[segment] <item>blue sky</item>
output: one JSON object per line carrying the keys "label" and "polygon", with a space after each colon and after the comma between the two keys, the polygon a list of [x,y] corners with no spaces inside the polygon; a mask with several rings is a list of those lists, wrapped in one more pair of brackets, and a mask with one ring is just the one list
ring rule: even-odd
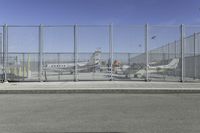
{"label": "blue sky", "polygon": [[147,23],[152,24],[182,24],[180,23],[189,24],[200,24],[200,0],[0,0],[0,25],[5,23],[10,24],[67,24],[107,24],[111,23],[116,24],[143,24]]}
{"label": "blue sky", "polygon": [[[200,0],[0,0],[0,24],[27,25],[35,25],[42,24],[46,25],[81,24],[87,25],[94,24],[92,25],[104,24],[125,25],[142,25],[147,23],[157,25],[168,25],[191,24],[200,25]],[[116,47],[115,51],[126,52],[134,52],[138,51],[140,52],[144,51],[144,46],[143,33],[137,31],[143,31],[143,28],[135,30],[135,32],[129,30],[125,31],[123,29],[118,31],[113,35],[118,34],[114,38],[114,42]],[[38,51],[37,38],[37,29],[17,30],[11,29],[9,34],[13,34],[10,41],[10,51]],[[48,30],[47,36],[49,36],[45,41],[45,51],[50,52],[54,51],[57,52],[73,51],[71,32],[70,28],[65,31],[56,29]],[[97,47],[102,47],[103,51],[108,51],[108,39],[107,37],[108,33],[105,29],[100,30],[96,28],[97,32],[89,29],[80,35],[79,38],[81,41],[79,46],[79,50],[84,52],[87,51],[93,51]],[[166,39],[162,44],[157,44],[151,47],[153,48],[162,45],[167,41],[174,41],[178,35],[174,38]],[[171,31],[172,34],[179,33],[177,26],[173,31]],[[157,31],[152,30],[152,35],[155,35]],[[163,29],[160,29],[159,33],[163,33]],[[168,31],[162,34],[171,34]],[[63,36],[64,32],[68,37]],[[161,43],[159,42],[159,38],[156,43]],[[84,31],[84,27],[80,30]],[[121,41],[119,40],[120,36],[121,34]],[[161,37],[160,40],[164,41]],[[129,34],[126,36],[123,34]]]}

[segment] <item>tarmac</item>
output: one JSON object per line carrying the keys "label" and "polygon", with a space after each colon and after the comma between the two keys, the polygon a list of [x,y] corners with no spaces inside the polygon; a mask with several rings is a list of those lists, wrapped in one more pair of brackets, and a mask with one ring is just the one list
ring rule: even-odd
{"label": "tarmac", "polygon": [[139,94],[137,93],[145,94],[145,93],[149,94],[153,94],[184,93],[200,93],[200,83],[191,83],[187,82],[183,83],[177,82],[148,82],[140,81],[142,82],[136,81],[80,81],[78,82],[21,82],[1,83],[0,86],[0,94],[50,94],[77,93],[129,93],[133,94],[134,93]]}

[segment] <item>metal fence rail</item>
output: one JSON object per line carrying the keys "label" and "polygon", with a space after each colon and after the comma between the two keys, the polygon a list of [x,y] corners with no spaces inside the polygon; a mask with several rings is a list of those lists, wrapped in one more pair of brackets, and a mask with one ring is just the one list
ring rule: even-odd
{"label": "metal fence rail", "polygon": [[122,81],[126,80],[161,81],[179,81],[183,82],[188,81],[196,82],[200,81],[200,26],[176,26],[140,25],[142,26],[130,25],[123,26],[117,25],[37,25],[27,25],[23,26],[11,25],[0,26],[0,78],[1,82],[14,81],[80,81],[89,80],[93,81],[98,80],[107,80]]}

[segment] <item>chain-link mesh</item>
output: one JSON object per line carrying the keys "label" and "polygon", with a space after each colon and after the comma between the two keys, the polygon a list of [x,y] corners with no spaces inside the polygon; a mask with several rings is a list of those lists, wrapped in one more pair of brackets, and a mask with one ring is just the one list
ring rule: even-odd
{"label": "chain-link mesh", "polygon": [[43,70],[42,77],[43,75],[43,80],[48,81],[69,81],[74,80],[74,53],[73,55],[74,49],[74,31],[73,26],[62,26],[58,27],[54,26],[45,26],[43,27],[44,35],[43,46],[44,51],[43,60]]}
{"label": "chain-link mesh", "polygon": [[145,46],[144,40],[145,38],[145,31],[144,26],[114,26],[113,29],[113,47],[114,51],[113,58],[113,79],[116,80],[145,80],[146,76],[145,63],[146,65]]}
{"label": "chain-link mesh", "polygon": [[38,33],[39,33],[38,27],[17,27],[13,26],[9,27],[8,25],[8,36],[7,34],[8,42],[7,46],[8,52],[8,57],[6,66],[7,80],[10,81],[37,81],[39,80],[38,69],[38,52],[39,46],[38,41],[39,43],[39,37]]}
{"label": "chain-link mesh", "polygon": [[180,72],[181,68],[180,59],[180,50],[180,42],[179,44],[180,32],[179,27],[173,26],[151,26],[149,32],[149,64],[148,68],[149,76],[150,80],[154,80],[173,81],[179,81],[180,79],[181,74]]}
{"label": "chain-link mesh", "polygon": [[[179,26],[149,26],[146,34],[146,33],[145,26],[124,26],[100,25],[64,26],[5,26],[0,27],[0,80],[7,78],[8,81],[61,81],[84,80],[143,80],[147,79],[155,81],[157,80],[168,81],[181,81],[183,75],[184,81],[199,81],[200,77],[200,26],[185,26],[183,42],[183,59],[181,53],[181,35]],[[144,42],[147,34],[148,36],[147,44]],[[183,60],[183,68],[182,65],[182,58]],[[148,71],[148,76],[146,75]]]}
{"label": "chain-link mesh", "polygon": [[199,48],[200,44],[199,39],[200,35],[200,27],[198,26],[186,26],[185,29],[186,36],[184,44],[184,71],[185,81],[192,81],[196,80],[200,78],[200,71],[199,73],[200,64],[199,59],[200,61]]}
{"label": "chain-link mesh", "polygon": [[110,67],[109,63],[110,59],[108,54],[110,49],[109,44],[109,26],[78,26],[77,32],[78,32],[77,38],[78,52],[78,59],[77,66],[78,76],[78,80],[110,80]]}

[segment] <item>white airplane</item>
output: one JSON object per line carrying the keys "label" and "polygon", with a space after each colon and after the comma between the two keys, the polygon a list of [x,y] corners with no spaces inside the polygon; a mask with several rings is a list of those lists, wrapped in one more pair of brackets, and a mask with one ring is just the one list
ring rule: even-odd
{"label": "white airplane", "polygon": [[[158,73],[165,72],[171,70],[173,70],[177,68],[179,62],[179,58],[175,58],[173,59],[172,59],[170,63],[166,65],[150,66],[149,64],[148,69],[148,73]],[[146,76],[146,70],[144,69],[140,69],[140,70],[135,73],[134,72],[134,77],[137,78],[141,78]],[[130,71],[131,67],[130,67],[124,72],[127,78],[128,76],[129,74],[130,76],[131,70]]]}
{"label": "white airplane", "polygon": [[[77,62],[77,71],[88,71],[95,70],[99,68],[100,68],[101,51],[100,50],[96,50],[92,55],[88,61],[84,62]],[[44,66],[44,70],[45,74],[45,76],[47,71],[56,72],[70,72],[72,74],[74,73],[75,63],[63,63],[59,64],[56,63],[52,64],[48,64]]]}

